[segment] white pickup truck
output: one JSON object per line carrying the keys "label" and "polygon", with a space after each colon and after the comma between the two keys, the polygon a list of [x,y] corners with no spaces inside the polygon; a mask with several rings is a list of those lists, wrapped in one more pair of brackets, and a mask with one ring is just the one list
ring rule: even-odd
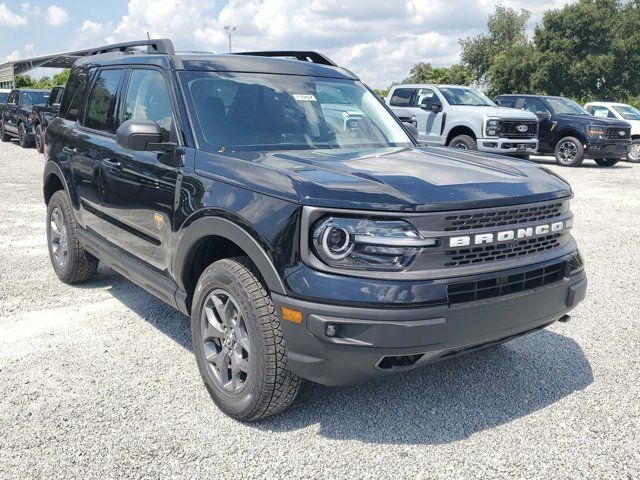
{"label": "white pickup truck", "polygon": [[497,106],[494,102],[476,89],[464,86],[417,84],[392,86],[386,101],[393,111],[402,110],[412,112],[417,122],[418,140],[429,145],[440,145],[525,157],[536,152],[538,145],[538,118],[531,112],[516,110]]}

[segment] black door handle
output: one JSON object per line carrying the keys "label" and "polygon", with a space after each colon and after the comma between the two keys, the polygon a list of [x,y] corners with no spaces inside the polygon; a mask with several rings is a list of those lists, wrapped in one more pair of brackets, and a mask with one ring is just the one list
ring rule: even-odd
{"label": "black door handle", "polygon": [[109,159],[102,159],[103,163],[110,168],[114,168],[119,169],[122,167],[122,163],[120,161]]}
{"label": "black door handle", "polygon": [[70,155],[75,155],[77,152],[77,148],[65,147],[62,148],[63,153]]}

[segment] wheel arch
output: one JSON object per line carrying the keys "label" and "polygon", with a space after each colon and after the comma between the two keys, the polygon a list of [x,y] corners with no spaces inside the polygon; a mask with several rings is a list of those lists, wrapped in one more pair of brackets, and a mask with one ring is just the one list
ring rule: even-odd
{"label": "wheel arch", "polygon": [[587,144],[587,139],[583,133],[575,129],[571,128],[566,128],[561,130],[554,136],[552,144],[554,151],[558,142],[563,138],[571,136],[576,138],[582,142],[583,144]]}
{"label": "wheel arch", "polygon": [[58,165],[51,161],[49,161],[45,166],[43,177],[43,197],[47,206],[51,197],[55,191],[62,190],[68,192],[64,176]]}
{"label": "wheel arch", "polygon": [[184,232],[175,248],[174,273],[178,287],[177,302],[180,309],[186,313],[191,313],[191,302],[198,279],[206,267],[217,260],[238,256],[246,256],[253,262],[269,290],[276,293],[285,294],[286,290],[278,272],[271,259],[260,243],[245,229],[232,221],[225,218],[209,216],[196,220],[186,227]]}
{"label": "wheel arch", "polygon": [[462,124],[458,124],[453,127],[449,132],[446,140],[445,145],[449,145],[450,141],[455,137],[459,135],[467,135],[471,136],[476,141],[478,137],[472,127],[468,125]]}

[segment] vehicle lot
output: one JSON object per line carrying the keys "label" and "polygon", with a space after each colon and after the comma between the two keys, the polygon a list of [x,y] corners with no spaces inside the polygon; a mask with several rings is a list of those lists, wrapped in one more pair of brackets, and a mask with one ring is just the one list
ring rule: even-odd
{"label": "vehicle lot", "polygon": [[13,144],[0,144],[0,420],[0,478],[190,478],[207,476],[320,478],[355,477],[473,478],[477,477],[562,478],[633,478],[640,469],[640,331],[639,327],[640,289],[640,165],[624,163],[601,169],[588,160],[581,169],[564,169],[545,159],[546,166],[567,178],[574,187],[575,234],[587,263],[590,285],[587,299],[573,313],[572,321],[505,345],[377,382],[343,389],[306,385],[293,407],[279,416],[247,426],[220,414],[203,387],[191,351],[188,319],[110,270],[101,267],[97,280],[76,288],[59,283],[49,263],[45,237],[45,210],[41,193],[42,156]]}

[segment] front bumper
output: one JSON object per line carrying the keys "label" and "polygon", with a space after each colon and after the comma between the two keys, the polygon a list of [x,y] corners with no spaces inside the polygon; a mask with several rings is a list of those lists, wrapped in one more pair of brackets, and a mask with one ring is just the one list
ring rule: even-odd
{"label": "front bumper", "polygon": [[626,140],[622,141],[589,142],[585,147],[585,158],[609,158],[618,159],[625,158],[631,149],[632,140]]}
{"label": "front bumper", "polygon": [[538,139],[521,139],[499,138],[481,138],[477,140],[478,149],[481,151],[500,154],[513,154],[517,153],[524,154],[535,154],[538,148]]}
{"label": "front bumper", "polygon": [[[302,378],[326,385],[341,385],[355,383],[422,365],[455,355],[499,343],[543,327],[557,320],[569,311],[585,297],[587,284],[586,274],[580,270],[553,284],[509,295],[455,305],[443,304],[417,307],[411,305],[390,307],[382,304],[377,308],[329,304],[272,294],[279,316],[283,306],[303,312],[302,323],[296,323],[281,319],[283,333],[288,352],[287,367]],[[327,336],[327,325],[337,327],[337,336]]]}

